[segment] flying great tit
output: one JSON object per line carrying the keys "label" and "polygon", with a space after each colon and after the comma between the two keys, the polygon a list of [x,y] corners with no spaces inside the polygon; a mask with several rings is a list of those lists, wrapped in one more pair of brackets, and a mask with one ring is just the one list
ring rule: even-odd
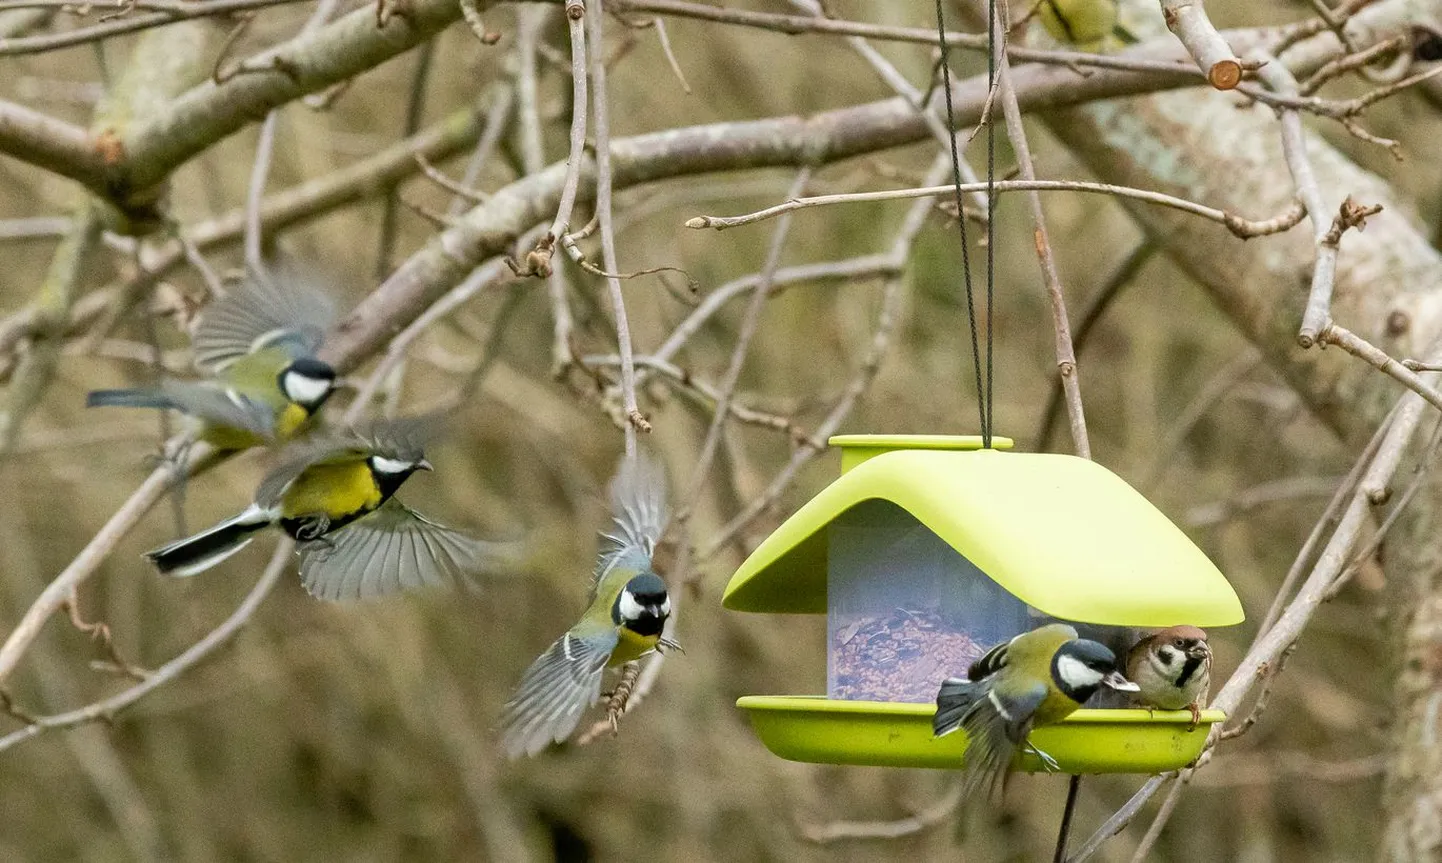
{"label": "flying great tit", "polygon": [[1201,706],[1209,694],[1212,656],[1205,631],[1195,626],[1175,626],[1153,634],[1136,643],[1127,654],[1127,677],[1138,685],[1139,690],[1131,695],[1131,703],[1136,706],[1169,710],[1188,709],[1192,715],[1192,728],[1199,722]]}
{"label": "flying great tit", "polygon": [[601,533],[602,543],[586,609],[578,622],[559,638],[527,669],[515,695],[503,708],[502,746],[510,758],[539,753],[553,742],[563,742],[573,732],[585,711],[598,701],[605,668],[622,665],[657,650],[680,646],[661,634],[672,607],[665,584],[652,568],[652,556],[667,521],[666,480],[662,466],[647,456],[624,459],[612,483],[610,493],[615,531]]}
{"label": "flying great tit", "polygon": [[1036,6],[1038,16],[1048,33],[1058,41],[1083,51],[1096,52],[1126,44],[1136,43],[1137,39],[1119,23],[1119,0],[1041,0]]}
{"label": "flying great tit", "polygon": [[194,364],[208,377],[195,381],[167,379],[152,387],[92,391],[86,405],[174,409],[199,421],[198,438],[220,449],[233,450],[286,441],[302,431],[338,385],[334,368],[314,357],[335,314],[328,297],[303,281],[286,279],[284,285],[267,277],[254,277],[203,309],[193,340]]}
{"label": "flying great tit", "polygon": [[433,469],[423,452],[423,442],[433,431],[434,421],[423,417],[379,422],[344,433],[335,433],[292,446],[288,458],[264,478],[251,505],[239,514],[197,534],[146,553],[162,573],[180,577],[201,573],[239,551],[266,527],[277,526],[298,542],[299,572],[307,592],[324,600],[344,600],[374,597],[413,588],[471,583],[468,576],[490,568],[503,568],[512,553],[509,543],[483,542],[429,520],[392,496],[414,471]]}
{"label": "flying great tit", "polygon": [[1122,691],[1136,691],[1137,686],[1118,674],[1114,652],[1098,642],[1079,638],[1074,628],[1064,624],[1050,624],[1017,636],[989,650],[969,668],[967,679],[949,678],[940,685],[933,725],[936,738],[962,728],[970,738],[963,758],[963,795],[969,795],[980,787],[996,793],[1003,785],[1007,771],[1018,751],[1032,752],[1052,771],[1058,766],[1053,759],[1030,744],[1027,739],[1032,728],[1057,723],[1075,711],[1103,685]]}

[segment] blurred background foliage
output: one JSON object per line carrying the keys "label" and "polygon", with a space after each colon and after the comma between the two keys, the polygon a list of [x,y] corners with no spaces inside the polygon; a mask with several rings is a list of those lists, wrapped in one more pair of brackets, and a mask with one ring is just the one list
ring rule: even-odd
{"label": "blurred background foliage", "polygon": [[[233,646],[109,724],[47,735],[0,756],[0,860],[708,860],[1039,859],[1050,855],[1066,783],[1058,777],[1017,777],[1003,809],[979,807],[904,839],[812,843],[806,831],[832,821],[900,819],[946,796],[945,773],[796,765],[766,754],[731,705],[739,694],[821,692],[825,678],[823,620],[722,613],[718,594],[741,555],[837,472],[835,454],[815,459],[769,515],[705,568],[699,591],[679,597],[682,655],[671,658],[653,695],[610,737],[508,765],[495,747],[497,713],[525,666],[580,610],[620,437],[579,378],[550,378],[550,312],[541,280],[518,280],[483,294],[424,338],[405,369],[402,408],[425,408],[456,387],[507,294],[517,295],[491,372],[434,460],[441,470],[413,481],[402,494],[438,516],[495,537],[528,531],[544,540],[534,575],[490,583],[480,596],[425,596],[359,605],[321,605],[289,577]],[[1250,623],[1214,634],[1221,678],[1230,671],[1352,453],[1323,428],[1189,281],[1157,256],[1130,280],[1079,356],[1095,457],[1143,490],[1215,559],[1243,597]],[[1317,618],[1278,684],[1264,721],[1199,778],[1154,854],[1157,860],[1350,860],[1372,855],[1378,824],[1380,727],[1388,679],[1375,599],[1380,569],[1372,567]],[[14,457],[0,463],[0,620],[13,621],[146,474],[159,429],[149,413],[84,411],[85,390],[145,378],[146,366],[103,350],[70,353]],[[694,92],[682,93],[651,30],[628,30],[613,20],[612,122],[615,136],[699,123],[809,112],[891,95],[843,42],[671,20],[668,32]],[[904,285],[903,319],[881,373],[842,430],[856,432],[974,432],[976,418],[955,232],[938,211],[920,236]],[[854,372],[876,319],[878,280],[790,287],[769,303],[740,387],[745,401],[813,427]],[[161,581],[138,555],[177,532],[169,507],[158,507],[82,591],[83,613],[107,621],[122,656],[151,667],[181,651],[225,617],[253,583],[269,550],[261,543],[202,579]],[[621,267],[682,266],[704,292],[760,268],[771,226],[702,233],[680,227],[696,213],[738,213],[777,201],[791,172],[759,171],[649,185],[619,196]],[[1022,200],[1003,198],[996,227],[996,429],[1033,449],[1055,366],[1050,325]],[[382,149],[400,136],[416,60],[414,52],[363,76],[327,111],[287,108],[269,188],[278,190]],[[1103,197],[1050,195],[1046,206],[1073,318],[1143,239],[1119,206]],[[129,54],[124,37],[104,46],[1,61],[0,95],[85,124],[103,81]],[[347,309],[375,286],[381,204],[376,199],[283,232],[277,247],[321,266]],[[115,690],[116,678],[86,668],[101,653],[85,635],[55,620],[11,687],[16,703],[51,713]],[[506,74],[516,10],[505,6],[485,19],[503,38],[487,49],[460,25],[440,36],[423,104],[427,123],[465,106]],[[884,250],[905,203],[840,207],[799,213],[783,261],[797,264]],[[697,519],[702,539],[758,494],[791,451],[777,432],[734,426]],[[240,204],[256,140],[253,126],[179,170],[170,188],[175,216],[187,224]],[[710,414],[655,383],[642,394],[676,490],[684,489]],[[1411,196],[1422,219],[1438,224],[1442,163],[1431,157],[1399,162],[1328,127],[1323,134]],[[820,170],[811,191],[890,187],[917,180],[934,152],[927,144]],[[676,277],[624,283],[639,350],[654,349],[693,303]],[[192,528],[228,513],[250,495],[264,462],[250,453],[188,485],[184,511]],[[0,219],[64,214],[69,184],[0,160]],[[1369,126],[1417,155],[1436,152],[1438,110],[1413,91],[1372,110]],[[0,310],[22,308],[39,284],[54,242],[6,241]],[[742,308],[732,303],[678,357],[683,367],[716,380],[726,365]],[[570,270],[583,350],[609,353],[613,335],[600,283]],[[564,67],[542,61],[541,102],[548,160],[563,159],[570,87]],[[1307,2],[1214,0],[1207,8],[1222,25],[1276,24],[1310,15]],[[1137,786],[1136,776],[1087,779],[1075,829],[1086,834]],[[265,11],[231,52],[240,57],[296,30],[311,10],[301,4]],[[834,16],[926,26],[929,6],[837,1]],[[1082,170],[1032,123],[1039,176],[1079,177]],[[514,133],[477,184],[492,191],[521,172]],[[913,81],[925,81],[930,54],[920,46],[879,45]],[[403,206],[396,262],[428,239],[434,227]],[[99,287],[130,266],[122,254],[95,255],[81,285]],[[440,211],[449,195],[420,176],[402,186],[403,199]],[[1134,827],[1101,856],[1124,861],[1141,834]],[[563,58],[566,30],[554,12],[544,40]],[[181,352],[185,338],[162,320],[163,347]],[[216,266],[239,267],[239,249],[211,256]],[[172,283],[198,292],[194,272],[176,271]],[[131,319],[119,335],[141,343],[145,327]],[[1064,421],[1049,447],[1068,451]],[[441,165],[456,177],[465,155]]]}

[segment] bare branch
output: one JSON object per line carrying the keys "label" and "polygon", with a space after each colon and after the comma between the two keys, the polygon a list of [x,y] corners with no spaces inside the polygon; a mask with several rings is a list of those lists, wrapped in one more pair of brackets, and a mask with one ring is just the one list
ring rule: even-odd
{"label": "bare branch", "polygon": [[[1026,193],[1031,212],[1034,231],[1034,248],[1040,263],[1044,283],[1051,307],[1057,370],[1062,385],[1075,454],[1090,460],[1091,452],[1080,389],[1079,373],[1064,296],[1054,255],[1048,235],[1041,198],[1035,189]],[[1002,43],[996,62],[997,83],[1008,137],[1020,169],[1022,182],[1036,182],[1035,171],[1018,101],[1012,84],[1007,49],[999,37],[997,43]],[[992,24],[999,32],[1003,32],[1003,26],[999,18]]]}
{"label": "bare branch", "polygon": [[104,188],[108,169],[104,154],[84,129],[17,104],[0,99],[0,152],[30,163],[49,171],[70,177],[91,188]]}
{"label": "bare branch", "polygon": [[592,14],[586,16],[587,32],[591,57],[590,74],[594,88],[593,103],[596,150],[596,207],[599,218],[603,262],[607,273],[606,280],[621,360],[621,388],[625,421],[624,428],[626,453],[636,453],[636,430],[650,432],[651,426],[638,407],[630,329],[619,278],[613,274],[619,271],[616,257],[611,200],[612,189],[611,144],[609,136],[608,101],[603,35],[603,13],[601,0],[590,0],[593,4]]}
{"label": "bare branch", "polygon": [[[1222,224],[1240,236],[1251,236],[1273,232],[1276,220],[1253,222],[1205,205],[1162,193],[1110,184],[1085,181],[1032,179],[997,181],[992,185],[996,192],[1014,192],[1065,191],[1116,196],[1172,208]],[[937,196],[953,191],[951,186],[929,186],[919,188],[827,195],[795,199],[752,213],[730,217],[701,215],[691,218],[685,223],[688,228],[722,230],[765,220],[793,210],[847,203],[871,202]],[[988,187],[986,183],[962,183],[962,192],[985,191]]]}
{"label": "bare branch", "polygon": [[139,683],[114,695],[83,707],[55,715],[30,717],[26,726],[0,738],[0,752],[48,731],[73,727],[98,721],[110,721],[121,711],[198,664],[219,648],[230,642],[245,626],[285,572],[293,547],[291,539],[283,538],[278,544],[269,564],[256,584],[229,617],[204,637],[169,661],[157,668]]}

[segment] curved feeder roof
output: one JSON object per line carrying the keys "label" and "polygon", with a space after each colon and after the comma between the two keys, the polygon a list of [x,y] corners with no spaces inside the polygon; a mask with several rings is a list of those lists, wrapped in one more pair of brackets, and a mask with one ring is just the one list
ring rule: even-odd
{"label": "curved feeder roof", "polygon": [[[1008,591],[1042,612],[1066,620],[1120,626],[1161,627],[1184,623],[1205,627],[1238,624],[1245,617],[1237,596],[1220,571],[1180,529],[1121,478],[1096,463],[1073,456],[984,450],[978,437],[848,435],[830,439],[843,449],[843,475],[800,509],[754,551],[729,582],[722,605],[736,611],[825,614],[827,607],[827,526],[845,511],[869,499],[884,499],[904,509]],[[993,447],[1008,449],[1012,441],[994,437]]]}

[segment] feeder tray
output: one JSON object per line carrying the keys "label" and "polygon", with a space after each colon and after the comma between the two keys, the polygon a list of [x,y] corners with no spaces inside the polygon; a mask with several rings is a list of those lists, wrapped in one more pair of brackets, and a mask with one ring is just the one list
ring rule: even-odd
{"label": "feeder tray", "polygon": [[[1126,482],[1094,462],[1066,455],[1005,452],[1013,442],[997,437],[986,450],[979,437],[848,435],[830,439],[842,452],[842,476],[801,508],[758,547],[733,576],[722,600],[726,608],[749,612],[830,614],[828,696],[745,696],[738,701],[762,741],[775,755],[795,761],[884,766],[956,768],[967,745],[963,731],[933,740],[934,693],[941,677],[963,675],[972,653],[1052,619],[1076,623],[1087,637],[1126,632],[1112,627],[1226,626],[1244,619],[1239,600],[1222,574],[1182,532]],[[1226,719],[1222,711],[1206,710],[1193,730],[1190,713],[1139,709],[1082,709],[1058,725],[1036,730],[1030,739],[1069,773],[1154,773],[1183,767],[1198,757],[1211,725]],[[881,657],[859,678],[847,664],[871,650]],[[908,680],[877,683],[878,670],[902,669]],[[1041,770],[1040,760],[1030,755],[1017,758],[1017,769]]]}

